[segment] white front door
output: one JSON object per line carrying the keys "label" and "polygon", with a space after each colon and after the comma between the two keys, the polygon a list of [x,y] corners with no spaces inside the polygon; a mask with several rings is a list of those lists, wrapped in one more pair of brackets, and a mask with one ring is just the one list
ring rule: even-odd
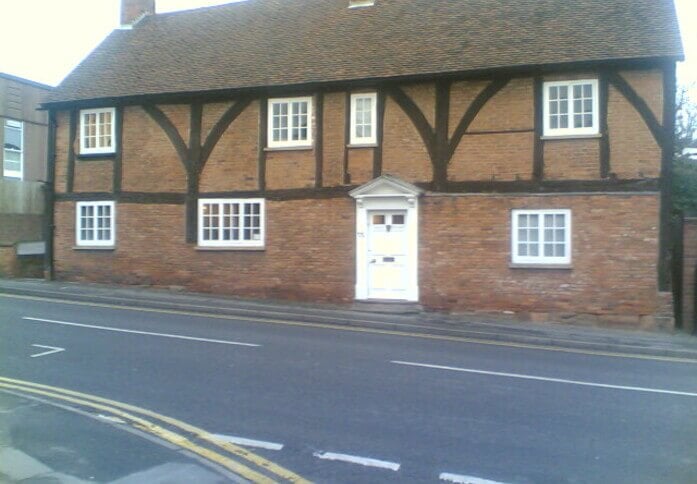
{"label": "white front door", "polygon": [[409,268],[410,261],[407,229],[407,210],[367,210],[367,259],[368,299],[388,299],[403,300],[409,298],[408,291],[410,285]]}

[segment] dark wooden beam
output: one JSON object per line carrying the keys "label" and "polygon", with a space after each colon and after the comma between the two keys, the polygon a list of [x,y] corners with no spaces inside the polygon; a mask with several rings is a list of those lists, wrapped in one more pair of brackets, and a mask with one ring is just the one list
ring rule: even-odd
{"label": "dark wooden beam", "polygon": [[[641,98],[638,94],[624,78],[616,72],[608,72],[608,79],[610,83],[614,87],[621,93],[640,115],[651,132],[659,147],[663,147],[667,141],[663,128],[643,98]],[[669,137],[671,139],[672,133]]]}
{"label": "dark wooden beam", "polygon": [[664,65],[663,70],[663,102],[662,119],[663,138],[661,162],[661,197],[660,220],[658,277],[659,290],[666,291],[670,289],[672,280],[673,236],[673,202],[672,198],[673,184],[673,169],[676,89],[676,64],[671,62]]}
{"label": "dark wooden beam", "polygon": [[209,132],[203,145],[201,152],[201,169],[203,169],[214,148],[228,128],[251,103],[251,99],[247,98],[244,98],[237,101],[230,107],[229,107]]}
{"label": "dark wooden beam", "polygon": [[192,168],[190,165],[188,157],[188,149],[180,133],[168,117],[155,105],[143,105],[142,107],[148,114],[162,129],[170,140],[187,172]]}
{"label": "dark wooden beam", "polygon": [[609,177],[611,168],[610,161],[610,145],[608,121],[609,84],[608,79],[608,75],[606,71],[601,71],[599,75],[599,124],[600,142],[599,159],[600,177],[605,178]]}
{"label": "dark wooden beam", "polygon": [[113,186],[112,190],[116,194],[120,192],[122,188],[123,144],[123,138],[124,108],[120,106],[115,108],[115,149],[113,164],[112,182]]}
{"label": "dark wooden beam", "polygon": [[351,184],[351,178],[349,170],[349,147],[351,136],[351,92],[347,91],[345,94],[344,125],[344,145],[343,161],[342,165],[343,169],[343,184]]}
{"label": "dark wooden beam", "polygon": [[542,180],[544,177],[544,146],[542,138],[543,134],[544,113],[543,98],[543,80],[540,75],[536,75],[533,80],[534,126],[533,155],[532,177],[536,180]]}
{"label": "dark wooden beam", "polygon": [[68,157],[66,171],[66,193],[72,193],[74,188],[75,166],[76,153],[75,149],[75,145],[78,127],[78,121],[79,111],[76,109],[72,109],[69,116]]}
{"label": "dark wooden beam", "polygon": [[314,95],[315,120],[316,120],[315,126],[314,143],[315,167],[315,187],[320,189],[323,185],[323,159],[324,155],[323,151],[324,147],[324,136],[323,132],[324,128],[324,93],[320,91]]}
{"label": "dark wooden beam", "polygon": [[266,153],[268,130],[268,98],[263,97],[259,99],[258,141],[258,146],[257,157],[258,161],[257,165],[258,173],[258,189],[263,193],[266,189]]}
{"label": "dark wooden beam", "polygon": [[45,208],[43,220],[43,235],[46,245],[44,256],[44,278],[49,281],[54,279],[54,249],[55,209],[55,190],[56,136],[57,128],[56,115],[55,111],[49,109],[48,116],[47,179],[44,185],[45,203]]}
{"label": "dark wooden beam", "polygon": [[383,169],[383,157],[384,135],[384,124],[386,104],[386,94],[384,89],[380,88],[377,92],[376,121],[376,146],[374,150],[373,169],[373,177],[376,178],[382,175]]}
{"label": "dark wooden beam", "polygon": [[451,82],[447,80],[438,80],[435,86],[435,128],[434,132],[435,154],[435,159],[432,159],[433,179],[433,183],[437,190],[444,188],[448,179],[448,166],[451,156],[449,138],[450,96]]}
{"label": "dark wooden beam", "polygon": [[435,136],[434,131],[422,111],[410,97],[398,86],[393,86],[389,88],[388,93],[410,119],[417,130],[429,154],[431,161],[437,159]]}
{"label": "dark wooden beam", "polygon": [[608,179],[599,180],[526,180],[504,181],[481,181],[449,182],[446,187],[448,192],[457,193],[518,193],[522,194],[549,193],[574,193],[597,192],[658,192],[660,183],[659,178],[635,179]]}
{"label": "dark wooden beam", "polygon": [[502,89],[508,84],[509,80],[508,78],[494,80],[483,89],[472,102],[462,117],[450,140],[449,151],[449,160],[453,156],[463,137],[470,125],[488,101],[492,98]]}
{"label": "dark wooden beam", "polygon": [[190,121],[189,132],[188,161],[191,167],[187,174],[186,215],[186,239],[187,243],[195,243],[197,240],[198,218],[198,198],[200,178],[202,171],[201,155],[202,149],[201,143],[202,135],[202,123],[203,105],[197,102],[190,105]]}

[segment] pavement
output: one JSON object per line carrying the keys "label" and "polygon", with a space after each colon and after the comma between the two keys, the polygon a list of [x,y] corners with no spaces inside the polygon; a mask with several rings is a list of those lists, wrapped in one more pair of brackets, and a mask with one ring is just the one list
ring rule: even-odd
{"label": "pavement", "polygon": [[[206,484],[216,484],[238,480],[234,475],[207,465],[189,453],[124,425],[124,421],[84,411],[72,406],[55,404],[47,400],[3,391],[0,395],[0,483],[50,483],[73,484],[100,483],[121,484],[187,482]],[[114,449],[124,449],[120,453]]]}
{"label": "pavement", "polygon": [[127,307],[148,308],[206,315],[245,317],[259,322],[290,321],[311,324],[345,326],[390,332],[460,338],[472,341],[536,345],[565,349],[690,359],[697,360],[697,337],[683,332],[654,332],[630,329],[590,327],[557,323],[537,323],[512,321],[504,316],[451,314],[421,311],[410,305],[397,313],[392,312],[383,305],[338,305],[272,301],[186,292],[178,289],[173,290],[88,283],[79,283],[30,279],[0,279],[0,294],[5,294]]}

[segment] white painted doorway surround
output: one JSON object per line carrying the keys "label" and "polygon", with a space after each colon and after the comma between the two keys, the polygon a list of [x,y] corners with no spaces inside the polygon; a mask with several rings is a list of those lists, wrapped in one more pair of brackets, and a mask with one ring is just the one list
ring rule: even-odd
{"label": "white painted doorway surround", "polygon": [[383,175],[349,192],[356,202],[356,300],[391,300],[418,301],[419,296],[418,279],[418,204],[422,189],[390,175]]}

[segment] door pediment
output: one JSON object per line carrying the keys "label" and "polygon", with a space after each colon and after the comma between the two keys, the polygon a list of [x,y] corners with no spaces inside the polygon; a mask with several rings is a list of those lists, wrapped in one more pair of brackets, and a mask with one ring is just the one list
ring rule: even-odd
{"label": "door pediment", "polygon": [[412,184],[391,175],[385,174],[366,183],[348,193],[350,196],[358,200],[363,198],[382,197],[397,197],[414,198],[419,196],[424,190]]}

